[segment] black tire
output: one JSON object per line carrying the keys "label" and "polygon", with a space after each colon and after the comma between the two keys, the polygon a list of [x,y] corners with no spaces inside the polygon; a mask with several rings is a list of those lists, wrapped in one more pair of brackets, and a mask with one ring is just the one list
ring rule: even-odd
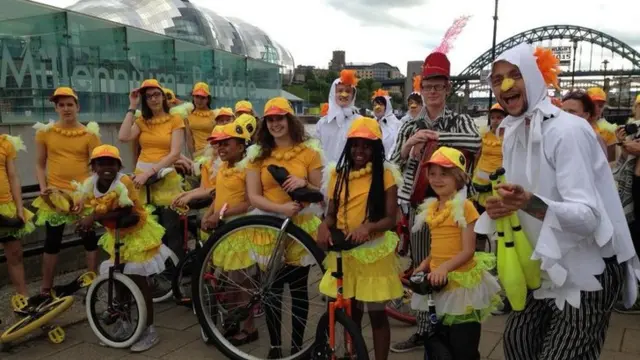
{"label": "black tire", "polygon": [[[335,312],[335,321],[342,326],[349,335],[352,341],[352,345],[355,353],[355,360],[369,360],[368,350],[361,330],[354,321],[347,316],[343,311],[337,310]],[[320,319],[317,325],[316,332],[315,342],[310,356],[311,360],[331,360],[333,354],[326,352],[330,352],[330,348],[328,342],[329,314],[325,313]]]}
{"label": "black tire", "polygon": [[[247,360],[247,355],[240,351],[227,340],[224,336],[215,326],[215,320],[209,318],[205,312],[200,284],[206,269],[204,265],[215,245],[229,233],[245,228],[259,227],[270,228],[279,232],[285,220],[274,216],[262,215],[250,215],[233,220],[216,229],[197,256],[197,261],[194,267],[192,282],[192,297],[199,323],[210,342],[229,359],[236,360]],[[287,228],[287,234],[305,247],[313,257],[324,273],[323,263],[325,255],[312,238],[302,229],[290,222]],[[294,357],[289,360],[298,360],[307,359],[313,346],[311,346]]]}
{"label": "black tire", "polygon": [[172,279],[172,290],[173,296],[177,304],[192,308],[192,298],[191,293],[183,293],[181,283],[182,278],[192,280],[192,274],[195,269],[194,265],[197,261],[197,251],[194,250],[187,253],[185,257],[179,261]]}
{"label": "black tire", "polygon": [[425,352],[427,360],[454,360],[450,349],[447,343],[440,338],[440,337],[436,335],[429,338],[425,343]]}

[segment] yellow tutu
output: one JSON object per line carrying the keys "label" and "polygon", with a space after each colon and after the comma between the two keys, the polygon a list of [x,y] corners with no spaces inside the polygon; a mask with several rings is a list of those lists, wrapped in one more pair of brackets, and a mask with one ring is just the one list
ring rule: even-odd
{"label": "yellow tutu", "polygon": [[[252,238],[251,251],[253,259],[257,262],[261,269],[265,269],[268,263],[270,257],[274,251],[275,243],[277,231],[268,229],[252,229]],[[285,261],[288,265],[301,266],[308,266],[313,264],[313,258],[302,245],[289,238],[285,240]],[[314,214],[308,213],[295,216],[291,221],[312,237],[315,241],[317,237],[317,230],[322,221]]]}
{"label": "yellow tutu", "polygon": [[[388,231],[382,236],[356,248],[342,253],[342,259],[344,272],[343,283],[344,297],[366,302],[381,302],[399,298],[403,296],[403,287],[399,276],[400,272],[398,258],[395,252],[399,239],[395,233]],[[336,252],[329,252],[325,259],[326,271],[319,285],[320,292],[334,299],[337,295],[337,281],[331,274],[336,268]]]}
{"label": "yellow tutu", "polygon": [[86,205],[81,213],[77,214],[62,212],[51,208],[40,196],[32,202],[32,206],[36,208],[36,219],[35,224],[39,226],[43,226],[47,223],[54,227],[67,224],[74,224],[82,217],[91,213],[92,209]]}
{"label": "yellow tutu", "polygon": [[[0,238],[12,237],[18,239],[19,239],[31,233],[35,230],[35,226],[32,220],[34,216],[32,212],[25,208],[24,209],[24,216],[25,224],[22,228],[16,229],[0,229]],[[8,202],[10,203],[0,204],[0,215],[9,218],[17,218],[17,210],[14,202]]]}
{"label": "yellow tutu", "polygon": [[224,271],[232,271],[245,269],[255,264],[250,252],[254,230],[251,229],[247,229],[236,232],[222,240],[216,247],[213,254],[213,265],[220,268]]}
{"label": "yellow tutu", "polygon": [[[143,263],[148,261],[157,255],[162,244],[162,238],[166,230],[149,216],[143,216],[138,224],[130,228],[121,230],[121,237],[120,241],[123,245],[120,249],[120,261],[123,263],[131,262],[138,263]],[[99,238],[99,245],[109,254],[111,262],[113,261],[115,244],[115,232],[112,228],[106,227],[107,231]]]}
{"label": "yellow tutu", "polygon": [[[173,201],[179,194],[183,192],[182,183],[183,181],[181,176],[173,170],[172,172],[168,174],[161,180],[150,186],[151,192],[151,204],[158,206],[170,206]],[[139,193],[141,203],[147,205],[146,186],[140,186]],[[136,170],[136,174],[140,172]]]}

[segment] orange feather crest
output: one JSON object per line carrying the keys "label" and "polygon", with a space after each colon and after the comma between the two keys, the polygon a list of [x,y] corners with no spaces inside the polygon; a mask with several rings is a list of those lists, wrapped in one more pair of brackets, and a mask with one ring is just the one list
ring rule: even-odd
{"label": "orange feather crest", "polygon": [[347,85],[349,85],[355,87],[357,86],[358,80],[356,76],[356,71],[354,70],[343,69],[340,73],[340,83]]}
{"label": "orange feather crest", "polygon": [[556,106],[557,107],[562,108],[562,103],[560,99],[555,97],[552,97],[551,100],[552,104]]}
{"label": "orange feather crest", "polygon": [[376,98],[377,97],[387,97],[389,96],[389,92],[385,90],[381,89],[377,89],[374,93],[373,91],[372,99]]}
{"label": "orange feather crest", "polygon": [[329,104],[327,103],[322,103],[320,107],[320,112],[321,116],[326,116],[328,113]]}
{"label": "orange feather crest", "polygon": [[413,91],[417,93],[419,93],[421,90],[421,83],[422,79],[421,75],[415,75],[413,78]]}
{"label": "orange feather crest", "polygon": [[559,61],[550,49],[537,47],[534,54],[536,58],[536,62],[546,84],[552,86],[557,89],[559,89],[558,76],[561,71],[559,67]]}

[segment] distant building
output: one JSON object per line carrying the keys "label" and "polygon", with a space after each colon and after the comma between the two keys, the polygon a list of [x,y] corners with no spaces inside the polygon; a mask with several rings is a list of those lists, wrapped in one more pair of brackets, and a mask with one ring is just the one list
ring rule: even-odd
{"label": "distant building", "polygon": [[333,52],[332,59],[329,64],[329,70],[336,71],[336,72],[341,70],[345,67],[346,63],[346,55],[345,51],[340,50],[336,50],[334,51]]}
{"label": "distant building", "polygon": [[345,65],[344,68],[347,69],[355,70],[358,77],[363,79],[386,80],[399,79],[404,77],[398,68],[387,63],[379,62],[381,63],[367,64],[360,64],[350,63]]}
{"label": "distant building", "polygon": [[314,66],[302,65],[298,65],[295,70],[295,74],[293,82],[298,84],[305,83],[307,79],[306,78],[307,73],[310,71],[317,77],[324,76],[328,73],[329,69],[319,69]]}

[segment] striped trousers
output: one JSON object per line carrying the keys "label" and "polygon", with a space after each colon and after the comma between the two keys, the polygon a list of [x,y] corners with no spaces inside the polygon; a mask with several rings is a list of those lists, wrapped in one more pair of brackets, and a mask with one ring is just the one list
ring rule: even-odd
{"label": "striped trousers", "polygon": [[[426,225],[418,232],[412,232],[410,236],[410,241],[411,249],[410,254],[414,267],[416,267],[429,255],[430,241],[428,228]],[[421,311],[416,314],[418,327],[417,334],[425,334],[429,328],[428,312]],[[411,228],[415,222],[415,218],[418,214],[418,210],[411,208],[409,211],[409,222]]]}
{"label": "striped trousers", "polygon": [[536,300],[529,292],[525,309],[519,312],[512,312],[508,318],[503,340],[504,346],[505,360],[598,360],[605,338],[613,306],[616,302],[622,290],[624,279],[624,266],[619,264],[615,258],[605,259],[606,265],[603,274],[597,276],[604,290],[589,292],[581,292],[580,308],[575,308],[567,303],[562,310],[557,307],[553,299],[546,299]]}

